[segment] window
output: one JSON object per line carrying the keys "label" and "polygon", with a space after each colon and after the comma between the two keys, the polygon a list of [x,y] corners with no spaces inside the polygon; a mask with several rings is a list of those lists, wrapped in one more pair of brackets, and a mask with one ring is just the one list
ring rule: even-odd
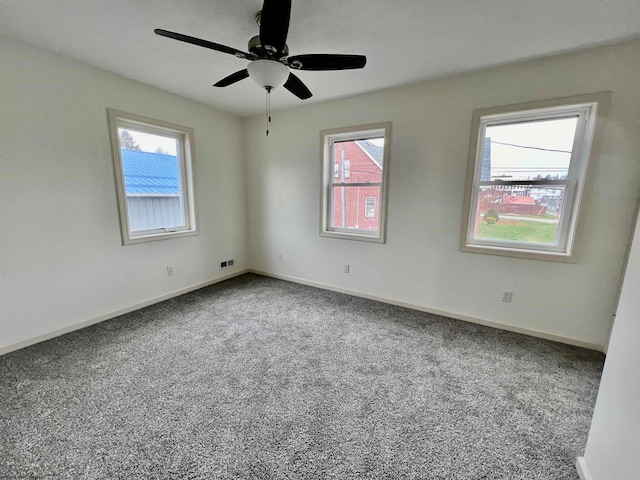
{"label": "window", "polygon": [[598,107],[608,98],[608,94],[596,94],[531,104],[479,110],[474,112],[465,204],[467,209],[463,226],[463,251],[552,260],[571,261],[578,211],[583,191]]}
{"label": "window", "polygon": [[373,218],[375,217],[376,209],[376,197],[366,197],[365,200],[365,217],[368,218]]}
{"label": "window", "polygon": [[389,161],[390,123],[383,123],[323,131],[321,135],[323,158],[323,169],[321,231],[322,236],[360,240],[383,243],[385,239],[385,227],[387,184]]}
{"label": "window", "polygon": [[108,114],[123,246],[124,245],[197,234],[195,214],[193,183],[193,129],[109,109]]}

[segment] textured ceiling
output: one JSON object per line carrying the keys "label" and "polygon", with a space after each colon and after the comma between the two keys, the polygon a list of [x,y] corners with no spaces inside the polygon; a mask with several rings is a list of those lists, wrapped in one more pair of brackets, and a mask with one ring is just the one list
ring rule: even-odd
{"label": "textured ceiling", "polygon": [[[369,61],[363,70],[333,72],[296,72],[315,95],[303,102],[280,87],[272,94],[272,109],[280,109],[377,90],[470,70],[568,51],[594,45],[613,42],[640,35],[640,0],[293,0],[288,43],[291,55],[311,53],[365,54]],[[247,41],[259,31],[253,17],[261,7],[261,0],[0,0],[0,33],[72,57],[113,72],[242,116],[262,113],[264,106],[264,93],[249,79],[223,89],[215,88],[211,84],[236,71],[245,68],[247,62],[229,55],[156,36],[152,29],[162,28],[224,44],[245,51]]]}

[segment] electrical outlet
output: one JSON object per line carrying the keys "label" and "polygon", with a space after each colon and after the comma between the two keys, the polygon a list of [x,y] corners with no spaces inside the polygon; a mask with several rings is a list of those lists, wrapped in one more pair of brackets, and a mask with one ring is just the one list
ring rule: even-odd
{"label": "electrical outlet", "polygon": [[512,301],[513,296],[513,292],[511,291],[503,291],[502,297],[501,301],[505,303],[511,303]]}
{"label": "electrical outlet", "polygon": [[348,264],[344,264],[344,270],[343,268],[344,273],[349,273],[350,269],[350,265]]}
{"label": "electrical outlet", "polygon": [[171,266],[167,266],[166,268],[168,277],[169,276],[173,276],[174,274],[174,268]]}
{"label": "electrical outlet", "polygon": [[228,259],[230,260],[222,261],[220,263],[220,269],[225,269],[233,266],[235,262],[234,259]]}

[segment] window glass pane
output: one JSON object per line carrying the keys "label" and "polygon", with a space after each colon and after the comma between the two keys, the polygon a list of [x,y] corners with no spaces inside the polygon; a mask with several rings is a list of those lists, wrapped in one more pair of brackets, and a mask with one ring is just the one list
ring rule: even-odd
{"label": "window glass pane", "polygon": [[128,128],[118,128],[118,133],[121,151],[129,221],[129,228],[131,232],[162,228],[173,228],[186,226],[182,175],[178,156],[179,142],[173,137],[147,133]]}
{"label": "window glass pane", "polygon": [[578,117],[573,116],[568,118],[531,121],[489,126],[485,130],[484,147],[481,177],[481,181],[502,180],[566,179],[568,174]]}
{"label": "window glass pane", "polygon": [[542,185],[533,187],[524,185],[488,185],[480,187],[474,224],[473,239],[538,244],[551,246],[558,244],[560,217],[565,199],[566,185]]}
{"label": "window glass pane", "polygon": [[369,231],[378,231],[380,221],[378,209],[374,209],[372,217],[367,215],[367,203],[371,204],[372,200],[377,204],[380,197],[381,186],[341,186],[332,188],[333,200],[333,207],[331,217],[331,227],[341,229],[351,229]]}
{"label": "window glass pane", "polygon": [[193,185],[194,152],[193,129],[187,127],[107,108],[112,149],[121,232],[123,246],[198,234]]}
{"label": "window glass pane", "polygon": [[610,93],[598,93],[566,98],[545,100],[523,104],[479,109],[473,112],[472,141],[470,150],[465,197],[467,204],[463,220],[462,251],[553,261],[574,262],[573,250],[578,230],[576,226],[582,197],[586,187],[585,182],[599,103],[610,101]]}
{"label": "window glass pane", "polygon": [[384,143],[390,139],[390,122],[340,128],[321,132],[322,149],[323,183],[321,206],[321,236],[379,243],[385,243],[386,205],[386,188],[389,160],[389,145]]}
{"label": "window glass pane", "polygon": [[334,144],[334,165],[333,167],[335,183],[381,183],[383,170],[383,156],[384,138],[372,138],[370,139],[354,141],[339,141]]}

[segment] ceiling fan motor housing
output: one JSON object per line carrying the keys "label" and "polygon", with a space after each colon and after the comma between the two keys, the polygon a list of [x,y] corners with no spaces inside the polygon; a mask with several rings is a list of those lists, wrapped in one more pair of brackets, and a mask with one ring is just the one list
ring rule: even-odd
{"label": "ceiling fan motor housing", "polygon": [[[248,51],[252,53],[261,58],[275,58],[278,53],[277,49],[270,45],[262,45],[260,40],[260,36],[258,35],[251,38],[248,43]],[[278,59],[281,58],[289,56],[289,47],[285,44],[282,52]]]}
{"label": "ceiling fan motor housing", "polygon": [[308,54],[289,57],[289,49],[286,43],[288,33],[292,0],[263,0],[263,9],[254,16],[259,26],[259,35],[252,37],[248,43],[248,52],[244,52],[228,46],[177,32],[157,28],[153,31],[158,35],[231,55],[250,62],[247,68],[231,74],[215,83],[214,87],[227,87],[250,77],[261,87],[268,91],[281,86],[302,100],[310,98],[312,94],[303,82],[291,70],[324,71],[364,68],[367,58],[363,55],[327,54]]}

